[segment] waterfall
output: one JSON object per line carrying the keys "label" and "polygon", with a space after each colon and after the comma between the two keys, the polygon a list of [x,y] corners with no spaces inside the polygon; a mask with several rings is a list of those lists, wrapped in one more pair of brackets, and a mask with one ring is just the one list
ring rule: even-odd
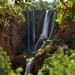
{"label": "waterfall", "polygon": [[[42,32],[39,39],[35,45],[35,14],[34,10],[30,10],[28,13],[28,50],[32,53],[36,53],[36,50],[41,47],[41,46],[46,39],[51,38],[54,28],[55,23],[56,11],[55,10],[51,10],[51,11],[50,13],[47,9],[46,11],[44,20]],[[50,33],[48,32],[49,26],[50,25]],[[49,23],[50,21],[50,24]]]}
{"label": "waterfall", "polygon": [[[48,10],[46,10],[45,18],[44,21],[43,30],[39,39],[36,44],[35,49],[36,47],[36,51],[38,48],[40,48],[40,47],[43,43],[45,40],[49,38],[50,40],[54,29],[55,23],[56,11],[54,10],[51,11],[49,15],[48,12]],[[48,37],[48,32],[49,20],[50,22],[50,27],[51,27],[49,36]],[[39,47],[37,47],[38,45]]]}
{"label": "waterfall", "polygon": [[35,52],[35,15],[34,10],[32,10],[28,12],[28,50],[31,52]]}
{"label": "waterfall", "polygon": [[29,12],[27,12],[28,24],[28,50],[30,50],[30,30],[29,19]]}
{"label": "waterfall", "polygon": [[33,57],[29,59],[27,59],[27,61],[25,73],[25,75],[27,75],[31,72],[30,69],[31,71],[31,66],[33,62],[34,57]]}
{"label": "waterfall", "polygon": [[51,39],[52,34],[55,26],[55,22],[56,14],[56,10],[53,10],[52,13],[53,14],[52,17],[51,29],[50,36],[49,34],[49,39]]}
{"label": "waterfall", "polygon": [[48,38],[48,28],[49,20],[48,9],[46,12],[44,23],[43,30],[40,38]]}
{"label": "waterfall", "polygon": [[38,43],[41,43],[47,39],[48,37],[48,29],[49,21],[49,17],[48,10],[46,10],[45,19],[44,18],[43,30],[39,39],[36,44],[35,48],[37,49],[38,44],[41,45]]}
{"label": "waterfall", "polygon": [[[33,52],[31,53],[35,52],[36,53],[35,49],[36,51],[37,49],[38,44],[40,48],[41,47],[44,41],[48,39],[52,39],[51,38],[54,28],[55,22],[56,12],[57,11],[53,10],[49,13],[48,9],[47,11],[46,9],[46,14],[45,15],[43,27],[42,32],[39,39],[36,44],[35,46],[35,15],[34,17],[35,13],[34,15],[34,10],[30,11],[28,13],[28,47],[29,51]],[[27,59],[27,61],[25,73],[27,75],[30,73],[31,73],[31,66],[33,62],[34,57],[33,57],[29,59]],[[50,23],[50,35],[48,35],[49,33],[48,34],[49,21]]]}

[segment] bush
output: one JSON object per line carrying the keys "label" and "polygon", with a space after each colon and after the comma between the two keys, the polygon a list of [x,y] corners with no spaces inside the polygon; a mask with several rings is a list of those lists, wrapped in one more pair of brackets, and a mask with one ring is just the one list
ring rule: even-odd
{"label": "bush", "polygon": [[11,6],[13,5],[10,5],[6,6],[1,6],[0,11],[0,25],[4,27],[16,24],[20,24],[25,21],[25,19],[20,9],[20,8],[15,5]]}
{"label": "bush", "polygon": [[0,0],[0,5],[5,5],[7,2],[7,0]]}
{"label": "bush", "polygon": [[59,48],[56,53],[49,56],[45,61],[45,63],[44,63],[42,68],[41,69],[40,71],[39,69],[38,75],[75,75],[75,58],[74,60],[75,56],[75,51],[64,52],[64,49],[63,48]]}
{"label": "bush", "polygon": [[0,75],[21,75],[21,72],[24,70],[20,67],[15,70],[16,71],[12,70],[11,63],[10,59],[6,52],[1,48],[0,49]]}
{"label": "bush", "polygon": [[11,65],[9,56],[7,56],[6,52],[2,50],[4,49],[0,48],[0,75],[4,74],[4,75],[10,71],[11,69]]}

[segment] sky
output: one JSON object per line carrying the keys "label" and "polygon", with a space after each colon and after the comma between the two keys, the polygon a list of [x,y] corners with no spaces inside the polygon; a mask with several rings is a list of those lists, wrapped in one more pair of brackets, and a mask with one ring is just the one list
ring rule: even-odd
{"label": "sky", "polygon": [[[55,0],[44,0],[42,1],[46,1],[51,2]],[[37,1],[39,0],[34,0]]]}
{"label": "sky", "polygon": [[[44,1],[53,2],[55,0],[42,0]],[[63,0],[66,2],[68,0]],[[34,0],[37,1],[39,0]]]}
{"label": "sky", "polygon": [[45,1],[52,2],[54,0],[42,0]]}

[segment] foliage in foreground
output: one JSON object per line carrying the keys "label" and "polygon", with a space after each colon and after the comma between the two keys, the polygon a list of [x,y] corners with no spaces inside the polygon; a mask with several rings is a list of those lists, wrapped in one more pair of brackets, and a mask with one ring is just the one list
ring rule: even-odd
{"label": "foliage in foreground", "polygon": [[55,54],[53,54],[49,55],[47,59],[45,61],[42,68],[41,69],[40,71],[39,69],[38,75],[75,75],[75,58],[74,60],[75,56],[75,51],[73,51],[73,50],[68,52],[64,52],[64,49],[63,48],[59,48]]}
{"label": "foliage in foreground", "polygon": [[5,5],[6,4],[8,0],[0,0],[0,5]]}
{"label": "foliage in foreground", "polygon": [[1,47],[0,49],[0,75],[21,75],[21,72],[24,70],[20,67],[15,70],[12,70],[11,63],[9,56],[7,56],[7,54]]}
{"label": "foliage in foreground", "polygon": [[20,24],[25,21],[25,19],[19,7],[12,5],[14,6],[9,5],[5,6],[1,6],[0,4],[0,25],[4,27],[16,24]]}
{"label": "foliage in foreground", "polygon": [[64,1],[62,0],[61,1],[57,6],[57,17],[56,22],[58,22],[59,26],[60,27],[64,27],[66,23],[67,26],[67,23],[71,22],[75,22],[75,2],[72,1],[74,0],[66,0],[68,1],[63,3],[62,1]]}

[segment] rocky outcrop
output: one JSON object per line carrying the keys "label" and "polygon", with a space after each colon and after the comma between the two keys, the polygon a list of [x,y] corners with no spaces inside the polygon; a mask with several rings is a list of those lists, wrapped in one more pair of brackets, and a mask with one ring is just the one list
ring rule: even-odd
{"label": "rocky outcrop", "polygon": [[41,48],[39,49],[38,50],[34,58],[33,63],[33,68],[35,73],[33,74],[36,75],[37,75],[38,70],[42,68],[41,67],[43,66],[45,60],[48,56],[57,52],[58,48],[62,47],[63,49],[64,47],[64,51],[68,51],[68,48],[70,50],[66,44],[62,44],[57,40],[46,40],[43,44]]}
{"label": "rocky outcrop", "polygon": [[19,25],[15,25],[8,27],[8,30],[6,31],[4,31],[4,28],[2,31],[0,41],[0,46],[4,48],[4,50],[6,50],[9,56],[10,55],[11,56],[15,54],[16,50],[16,47],[19,46],[19,45],[21,42],[20,38],[21,40],[20,36],[21,26]]}
{"label": "rocky outcrop", "polygon": [[[26,40],[23,40],[25,38],[26,35],[24,35],[26,32],[25,32],[25,25],[21,24],[20,25],[18,24],[18,25],[15,25],[8,27],[8,31],[6,32],[4,31],[4,29],[3,29],[0,31],[0,34],[1,36],[0,36],[0,47],[2,47],[7,53],[10,56],[12,63],[12,67],[13,67],[13,69],[17,68],[17,67],[20,67],[20,66],[22,67],[25,68],[26,65],[26,56],[25,57],[26,53],[25,54],[22,53],[25,51],[25,46],[24,45],[26,45],[22,42]],[[22,41],[23,40],[23,41]],[[28,55],[28,54],[27,54]]]}
{"label": "rocky outcrop", "polygon": [[48,55],[56,52],[56,51],[58,47],[54,44],[52,40],[49,40],[45,41],[40,49],[38,49],[38,50],[33,61],[33,67],[35,72],[35,75],[36,75],[36,72],[37,73],[40,68],[41,70],[41,68],[43,65],[45,58],[47,58]]}

